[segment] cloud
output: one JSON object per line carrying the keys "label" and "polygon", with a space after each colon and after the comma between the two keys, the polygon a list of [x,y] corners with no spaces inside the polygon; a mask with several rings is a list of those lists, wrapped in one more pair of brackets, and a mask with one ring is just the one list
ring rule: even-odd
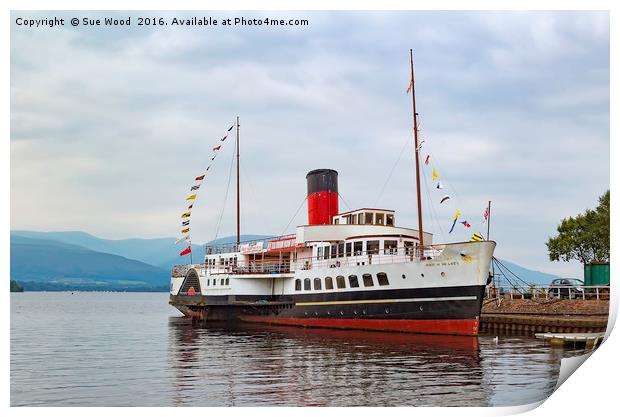
{"label": "cloud", "polygon": [[[597,197],[609,187],[609,15],[603,12],[277,12],[276,16],[309,18],[310,27],[195,28],[111,29],[60,28],[50,32],[11,27],[11,227],[20,229],[63,230],[80,229],[109,238],[170,236],[176,234],[184,197],[193,177],[206,166],[211,148],[238,114],[242,120],[242,227],[249,233],[280,234],[305,197],[305,173],[313,168],[330,167],[340,171],[340,190],[350,208],[371,205],[386,185],[378,205],[396,209],[398,225],[416,225],[411,136],[411,101],[404,91],[408,81],[409,47],[415,50],[417,98],[426,153],[430,152],[453,196],[447,208],[425,201],[425,225],[441,240],[456,204],[471,223],[478,219],[488,200],[494,200],[493,236],[497,236],[499,256],[542,270],[579,275],[579,267],[547,262],[544,244],[562,218],[596,205]],[[196,203],[192,224],[196,241],[213,239],[223,204],[233,147],[227,142]],[[233,192],[229,193],[220,235],[234,232]],[[468,239],[464,230],[445,239]],[[304,208],[292,223],[305,223]],[[247,17],[272,15],[268,13],[242,13]],[[188,16],[192,13],[163,13],[167,16]],[[101,16],[108,12],[90,12],[87,16]],[[235,16],[220,11],[213,16]],[[435,190],[427,190],[432,202]],[[28,17],[35,13],[15,12]]]}

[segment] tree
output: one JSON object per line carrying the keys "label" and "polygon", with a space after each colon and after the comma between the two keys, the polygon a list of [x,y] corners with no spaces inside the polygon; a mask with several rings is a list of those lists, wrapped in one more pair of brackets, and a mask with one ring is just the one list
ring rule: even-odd
{"label": "tree", "polygon": [[599,198],[599,206],[594,210],[588,210],[584,213],[576,216],[563,219],[557,229],[558,235],[548,240],[547,245],[550,261],[569,261],[575,258],[585,265],[592,262],[608,262],[610,254],[610,192],[609,190]]}

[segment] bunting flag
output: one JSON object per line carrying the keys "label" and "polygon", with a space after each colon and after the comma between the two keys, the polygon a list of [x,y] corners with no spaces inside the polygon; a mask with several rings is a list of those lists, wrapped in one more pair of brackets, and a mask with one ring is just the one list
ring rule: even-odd
{"label": "bunting flag", "polygon": [[191,246],[189,246],[178,255],[180,256],[184,256],[191,253],[192,252],[191,250]]}
{"label": "bunting flag", "polygon": [[422,140],[418,145],[416,149],[418,151],[422,149],[423,144],[425,141],[426,140]]}
{"label": "bunting flag", "polygon": [[442,189],[444,188],[442,183],[440,182],[442,181],[438,181],[438,183],[436,187],[438,189]]}
{"label": "bunting flag", "polygon": [[457,208],[454,216],[454,220],[453,223],[449,232],[449,234],[451,234],[454,228],[459,216],[460,216],[460,212]]}
{"label": "bunting flag", "polygon": [[192,186],[190,191],[194,191],[199,189],[200,187],[200,185],[195,185],[193,186]]}
{"label": "bunting flag", "polygon": [[221,149],[221,145],[219,145],[215,147],[214,146],[213,151],[219,151]]}
{"label": "bunting flag", "polygon": [[186,241],[190,239],[190,235],[187,235],[179,239],[174,243],[177,244],[181,242]]}
{"label": "bunting flag", "polygon": [[412,88],[413,84],[413,80],[410,80],[410,82],[406,90],[406,94],[409,94]]}
{"label": "bunting flag", "polygon": [[193,194],[189,196],[185,199],[188,200],[195,200],[197,195],[198,194]]}
{"label": "bunting flag", "polygon": [[425,159],[425,165],[428,165],[430,160],[430,154],[427,154],[426,158]]}
{"label": "bunting flag", "polygon": [[187,221],[183,221],[182,224],[182,226],[189,226],[190,222],[188,219]]}
{"label": "bunting flag", "polygon": [[211,161],[215,160],[216,156],[214,155],[211,159]]}
{"label": "bunting flag", "polygon": [[189,233],[190,229],[191,228],[188,228],[181,230],[181,234],[182,233],[184,234]]}
{"label": "bunting flag", "polygon": [[188,206],[187,210],[191,210],[193,208],[193,204],[192,204]]}
{"label": "bunting flag", "polygon": [[182,214],[181,217],[184,218],[189,218],[191,216],[191,212],[188,211],[188,212]]}
{"label": "bunting flag", "polygon": [[465,226],[463,227],[469,228],[471,227],[471,223],[470,225],[467,221],[462,221],[464,222],[459,222]]}
{"label": "bunting flag", "polygon": [[220,142],[221,140],[222,142],[226,140],[228,136],[228,134],[226,135],[221,139],[220,138]]}
{"label": "bunting flag", "polygon": [[446,195],[441,199],[440,204],[441,204],[446,201],[450,199],[450,196],[448,195]]}
{"label": "bunting flag", "polygon": [[227,131],[230,132],[234,127],[234,125],[230,127]]}
{"label": "bunting flag", "polygon": [[211,166],[210,164],[206,169],[206,171],[210,171],[209,170]]}
{"label": "bunting flag", "polygon": [[203,175],[199,176],[195,178],[196,181],[200,181],[204,179],[205,177],[204,173]]}
{"label": "bunting flag", "polygon": [[471,242],[476,241],[482,241],[484,240],[483,236],[479,232],[475,232],[470,239]]}
{"label": "bunting flag", "polygon": [[438,175],[436,170],[437,169],[433,168],[432,179],[432,181],[434,181],[438,179]]}

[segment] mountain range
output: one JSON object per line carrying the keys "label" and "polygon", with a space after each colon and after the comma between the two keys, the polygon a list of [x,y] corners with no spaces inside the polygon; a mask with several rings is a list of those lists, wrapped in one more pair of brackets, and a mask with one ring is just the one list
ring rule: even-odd
{"label": "mountain range", "polygon": [[[167,291],[169,284],[169,271],[174,264],[188,263],[188,258],[178,256],[181,249],[175,242],[175,238],[135,239],[123,239],[119,240],[103,239],[81,231],[61,232],[44,232],[17,230],[11,232],[11,278],[17,281],[27,290],[66,290],[81,289],[86,290],[99,289],[104,290]],[[547,284],[558,276],[528,269],[508,261],[500,260],[507,268],[528,283]],[[203,245],[192,245],[195,261],[203,256]],[[234,235],[208,242],[219,244],[233,243],[236,239]],[[242,241],[264,239],[268,237],[263,235],[241,235]]]}

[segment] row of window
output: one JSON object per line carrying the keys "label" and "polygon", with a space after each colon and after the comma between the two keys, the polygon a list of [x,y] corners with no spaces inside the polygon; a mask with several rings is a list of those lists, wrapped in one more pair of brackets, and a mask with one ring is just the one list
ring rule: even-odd
{"label": "row of window", "polygon": [[[343,224],[347,224],[372,225],[370,224],[379,225],[394,226],[394,215],[392,214],[377,213],[367,212],[362,213],[345,215],[341,217]],[[340,224],[340,218],[334,218],[334,224]]]}
{"label": "row of window", "polygon": [[[344,276],[337,276],[335,284],[337,289],[343,289],[347,288],[347,280],[348,282],[348,288],[359,288],[360,284],[357,275],[349,275],[346,281]],[[318,290],[322,290],[323,286],[323,280],[320,278],[315,278],[312,282],[310,278],[303,279],[303,291]],[[386,273],[381,272],[376,274],[378,286],[387,286],[390,284]],[[364,287],[372,287],[375,285],[372,274],[362,274],[362,282]],[[334,282],[331,276],[324,279],[324,286],[325,290],[334,290]],[[302,279],[296,279],[295,284],[295,291],[302,291]]]}
{"label": "row of window", "polygon": [[[217,286],[218,284],[218,279],[212,279],[214,280],[208,279],[206,285],[207,286]],[[221,278],[223,279],[219,279],[220,283],[219,285],[225,286],[223,285],[229,285],[229,278]]]}
{"label": "row of window", "polygon": [[[380,253],[380,240],[369,240],[367,241],[360,241],[341,243],[331,245],[317,248],[317,260],[343,257],[358,256],[364,254],[364,242],[366,248],[365,252],[369,255]],[[397,254],[398,246],[398,240],[383,240],[383,254],[390,255]],[[413,248],[417,246],[417,242],[409,241],[403,241],[405,255],[409,255],[413,254]]]}
{"label": "row of window", "polygon": [[[236,256],[231,258],[219,258],[219,265],[222,266],[237,265],[237,260]],[[218,261],[214,258],[207,258],[206,262],[208,267],[216,267]]]}

